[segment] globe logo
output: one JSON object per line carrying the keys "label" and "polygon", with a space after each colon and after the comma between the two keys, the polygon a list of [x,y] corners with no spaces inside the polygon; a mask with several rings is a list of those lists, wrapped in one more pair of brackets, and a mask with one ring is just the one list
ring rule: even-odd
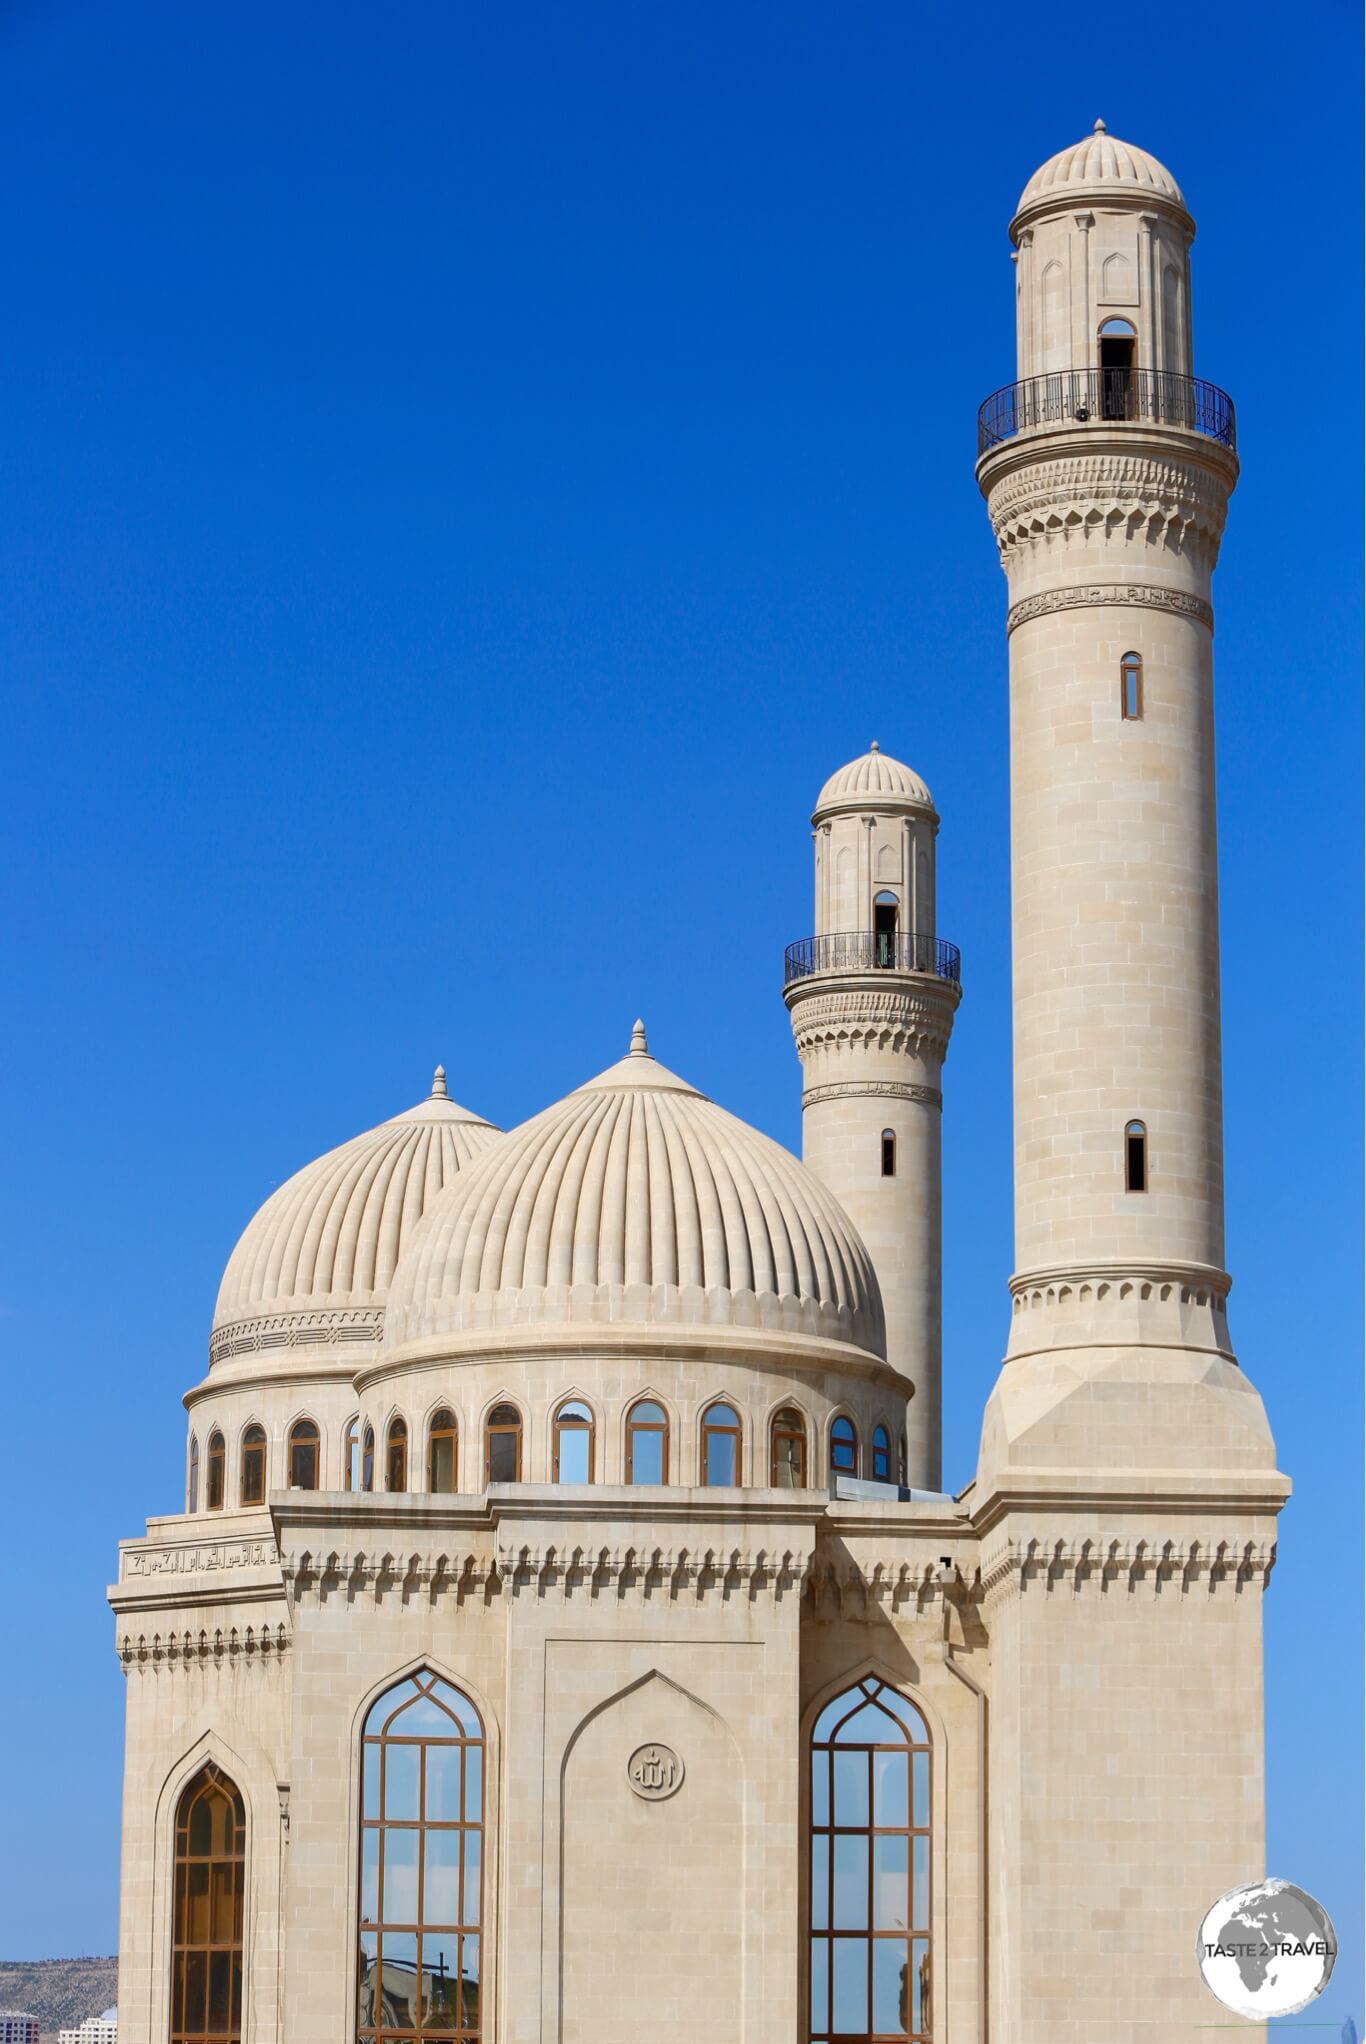
{"label": "globe logo", "polygon": [[1200,1926],[1197,1955],[1202,1978],[1213,1994],[1229,2011],[1254,2020],[1290,2015],[1308,2006],[1328,1984],[1337,1955],[1337,1937],[1327,1911],[1301,1888],[1283,1880],[1270,1879],[1228,1892],[1208,1911]]}

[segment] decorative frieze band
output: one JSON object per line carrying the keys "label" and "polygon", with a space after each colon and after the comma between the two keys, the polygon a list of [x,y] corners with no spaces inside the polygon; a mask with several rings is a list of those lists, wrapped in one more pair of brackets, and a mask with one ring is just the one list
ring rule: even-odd
{"label": "decorative frieze band", "polygon": [[391,1597],[402,1604],[451,1597],[458,1603],[473,1594],[487,1600],[495,1595],[598,1599],[676,1600],[686,1596],[697,1602],[765,1594],[776,1599],[800,1587],[808,1565],[806,1556],[787,1549],[754,1551],[649,1547],[538,1547],[501,1543],[495,1551],[329,1554],[302,1553],[285,1557],[284,1570],[291,1601],[320,1601],[339,1595],[353,1603],[362,1593],[381,1603]]}
{"label": "decorative frieze band", "polygon": [[1276,1558],[1276,1543],[1230,1540],[1203,1543],[1197,1539],[1055,1539],[1045,1538],[1010,1539],[986,1560],[981,1587],[989,1601],[1011,1586],[1019,1595],[1031,1591],[1074,1594],[1119,1590],[1131,1594],[1145,1589],[1153,1595],[1202,1593],[1210,1596],[1227,1589],[1239,1594],[1249,1586],[1264,1590]]}
{"label": "decorative frieze band", "polygon": [[812,1106],[829,1100],[861,1096],[875,1096],[901,1099],[942,1108],[943,1095],[940,1089],[928,1086],[891,1081],[849,1081],[816,1086],[804,1091],[803,1106]]}
{"label": "decorative frieze band", "polygon": [[274,1542],[268,1539],[222,1540],[182,1546],[128,1548],[122,1552],[121,1580],[141,1580],[163,1575],[201,1575],[241,1569],[279,1567],[280,1557]]}
{"label": "decorative frieze band", "polygon": [[117,1640],[117,1652],[125,1673],[165,1668],[173,1671],[228,1661],[259,1665],[281,1658],[292,1645],[288,1627],[282,1621],[272,1626],[187,1630],[182,1632],[122,1633]]}
{"label": "decorative frieze band", "polygon": [[1213,631],[1213,610],[1209,602],[1186,593],[1144,583],[1092,585],[1049,591],[1024,599],[1010,607],[1007,616],[1007,633],[1039,616],[1077,608],[1104,606],[1132,606],[1153,608],[1193,618]]}
{"label": "decorative frieze band", "polygon": [[210,1338],[210,1365],[239,1354],[322,1345],[376,1344],[383,1338],[384,1308],[343,1309],[267,1316],[237,1322],[217,1329]]}

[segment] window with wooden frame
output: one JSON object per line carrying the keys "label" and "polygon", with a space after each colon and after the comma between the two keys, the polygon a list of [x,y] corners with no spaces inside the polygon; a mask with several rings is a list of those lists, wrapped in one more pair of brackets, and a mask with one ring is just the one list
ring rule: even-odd
{"label": "window with wooden frame", "polygon": [[509,1402],[494,1407],[488,1417],[485,1429],[485,1483],[520,1482],[522,1473],[523,1422],[519,1410]]}
{"label": "window with wooden frame", "polygon": [[245,1812],[240,1790],[214,1765],[206,1765],[186,1787],[178,1803],[175,1832],[170,2044],[241,2044],[243,2016],[243,1940],[245,1872]]}
{"label": "window with wooden frame", "polygon": [[625,1477],[628,1485],[662,1485],[668,1482],[669,1447],[669,1425],[666,1412],[656,1401],[645,1399],[637,1402],[628,1411],[626,1425],[626,1458]]}
{"label": "window with wooden frame", "polygon": [[428,1489],[433,1494],[453,1494],[457,1489],[457,1462],[458,1430],[455,1416],[449,1407],[442,1407],[433,1415],[429,1425],[428,1442]]}
{"label": "window with wooden frame", "polygon": [[1140,721],[1143,716],[1143,662],[1140,654],[1131,651],[1123,654],[1120,665],[1121,695],[1121,716],[1124,721]]}
{"label": "window with wooden frame", "polygon": [[891,1437],[887,1427],[880,1423],[874,1429],[872,1437],[872,1476],[875,1481],[892,1482],[893,1465]]}
{"label": "window with wooden frame", "polygon": [[852,1419],[840,1414],[832,1423],[830,1438],[830,1468],[835,1472],[857,1475],[858,1471],[858,1435]]}
{"label": "window with wooden frame", "polygon": [[216,1429],[211,1434],[208,1441],[206,1463],[206,1508],[210,1511],[222,1510],[225,1499],[225,1445],[222,1433]]}
{"label": "window with wooden frame", "polygon": [[395,1415],[390,1421],[386,1435],[385,1490],[391,1493],[407,1492],[408,1484],[408,1426],[401,1416]]}
{"label": "window with wooden frame", "polygon": [[263,1427],[254,1422],[244,1430],[241,1441],[240,1500],[243,1507],[262,1504],[266,1494],[266,1435]]}
{"label": "window with wooden frame", "polygon": [[375,1438],[373,1426],[367,1423],[364,1429],[362,1440],[361,1466],[362,1478],[361,1487],[364,1492],[372,1492],[374,1487],[375,1455]]}
{"label": "window with wooden frame", "polygon": [[199,1499],[200,1453],[197,1436],[192,1434],[190,1438],[189,1451],[188,1512],[194,1514],[198,1511]]}
{"label": "window with wooden frame", "polygon": [[320,1436],[318,1426],[310,1419],[304,1418],[293,1423],[288,1438],[288,1479],[290,1488],[309,1491],[318,1490],[320,1481]]}
{"label": "window with wooden frame", "polygon": [[1142,1121],[1133,1120],[1126,1125],[1124,1142],[1125,1154],[1125,1189],[1131,1193],[1142,1193],[1148,1191],[1148,1162],[1146,1125]]}
{"label": "window with wooden frame", "polygon": [[344,1430],[343,1447],[343,1474],[344,1488],[349,1492],[359,1491],[362,1487],[362,1475],[359,1419],[357,1415],[348,1421]]}
{"label": "window with wooden frame", "polygon": [[395,1685],[370,1708],[363,1727],[360,1814],[357,2039],[369,2044],[478,2044],[481,2037],[482,1931],[485,1753],[482,1723],[472,1702],[452,1685],[425,1669]]}
{"label": "window with wooden frame", "polygon": [[702,1415],[700,1434],[700,1464],[701,1481],[704,1487],[734,1487],[739,1485],[742,1437],[740,1420],[734,1409],[723,1400],[707,1406]]}
{"label": "window with wooden frame", "polygon": [[909,1700],[876,1677],[866,1677],[825,1705],[811,1736],[807,1989],[809,2022],[801,2034],[816,2044],[874,2044],[874,2040],[895,2040],[895,2044],[931,2044],[933,2025],[931,1914],[931,1743],[925,1719]]}
{"label": "window with wooden frame", "polygon": [[595,1427],[591,1408],[583,1401],[571,1400],[562,1404],[556,1411],[553,1426],[553,1464],[552,1479],[555,1483],[584,1485],[593,1482]]}
{"label": "window with wooden frame", "polygon": [[908,1485],[908,1447],[906,1430],[903,1426],[898,1435],[897,1461],[898,1482],[903,1486]]}
{"label": "window with wooden frame", "polygon": [[883,1129],[880,1141],[880,1160],[881,1176],[885,1178],[896,1177],[896,1133],[890,1129]]}
{"label": "window with wooden frame", "polygon": [[799,1489],[806,1488],[806,1468],[807,1434],[802,1414],[796,1408],[786,1407],[775,1414],[770,1427],[770,1482],[773,1487]]}

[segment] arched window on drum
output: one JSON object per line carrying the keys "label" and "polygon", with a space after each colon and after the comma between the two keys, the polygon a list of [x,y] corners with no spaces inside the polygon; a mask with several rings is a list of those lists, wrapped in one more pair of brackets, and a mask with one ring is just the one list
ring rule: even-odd
{"label": "arched window on drum", "polygon": [[813,2044],[933,2044],[934,1980],[931,1931],[932,1778],[930,1737],[924,1718],[910,1700],[875,1676],[854,1683],[823,1708],[810,1740],[808,1995],[809,2025],[801,2034]]}

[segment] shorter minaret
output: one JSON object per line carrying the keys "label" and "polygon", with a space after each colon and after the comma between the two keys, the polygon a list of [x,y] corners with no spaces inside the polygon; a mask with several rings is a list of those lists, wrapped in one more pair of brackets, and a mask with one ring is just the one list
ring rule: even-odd
{"label": "shorter minaret", "polygon": [[786,950],[784,993],[803,1070],[803,1160],[834,1193],[861,1233],[875,1263],[886,1316],[888,1362],[916,1385],[905,1423],[905,1458],[901,1472],[876,1466],[872,1443],[862,1443],[864,1476],[896,1475],[916,1488],[938,1489],[941,1475],[941,1072],[960,991],[958,950],[935,936],[935,840],[939,819],[924,781],[873,743],[867,754],[842,768],[823,787],[813,816],[815,851],[815,934]]}

